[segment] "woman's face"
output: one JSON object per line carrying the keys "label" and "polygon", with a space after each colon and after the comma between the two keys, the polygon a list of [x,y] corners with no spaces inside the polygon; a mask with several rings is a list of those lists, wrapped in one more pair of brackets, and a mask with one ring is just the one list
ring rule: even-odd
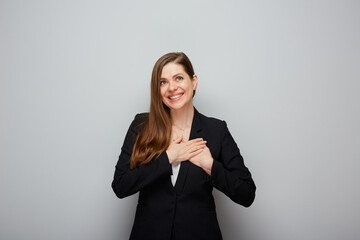
{"label": "woman's face", "polygon": [[179,110],[184,108],[190,104],[192,104],[193,92],[196,88],[197,82],[197,76],[195,75],[191,78],[185,71],[183,65],[170,62],[164,66],[161,73],[160,82],[160,92],[162,99],[163,103],[171,110]]}

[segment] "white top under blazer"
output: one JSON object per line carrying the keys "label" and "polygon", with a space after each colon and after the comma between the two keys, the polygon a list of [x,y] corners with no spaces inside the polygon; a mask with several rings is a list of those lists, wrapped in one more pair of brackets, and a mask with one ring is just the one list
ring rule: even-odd
{"label": "white top under blazer", "polygon": [[172,170],[171,181],[174,187],[178,176],[179,171],[181,162],[176,162],[171,164],[172,166]]}

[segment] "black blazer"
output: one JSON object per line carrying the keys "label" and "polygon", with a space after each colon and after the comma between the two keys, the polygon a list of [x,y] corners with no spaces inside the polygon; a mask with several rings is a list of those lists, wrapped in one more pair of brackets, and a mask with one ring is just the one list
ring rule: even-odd
{"label": "black blazer", "polygon": [[250,206],[254,200],[256,187],[249,171],[245,166],[239,150],[227,127],[226,122],[204,116],[195,109],[190,135],[190,140],[201,137],[206,141],[214,160],[210,176],[200,168],[188,161],[182,162],[175,186],[171,183],[172,168],[165,151],[157,158],[132,170],[129,169],[129,161],[137,134],[139,133],[148,117],[147,113],[137,114],[132,122],[126,135],[116,167],[112,187],[115,193],[120,199],[140,191],[136,213],[130,239],[146,239],[163,240],[175,239],[180,240],[203,239],[222,239],[216,215],[214,200],[212,193],[213,186],[224,193],[235,202],[246,207]]}

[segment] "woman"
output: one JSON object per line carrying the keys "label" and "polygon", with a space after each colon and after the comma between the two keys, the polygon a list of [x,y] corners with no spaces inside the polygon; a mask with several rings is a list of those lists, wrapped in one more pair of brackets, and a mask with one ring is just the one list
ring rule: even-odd
{"label": "woman", "polygon": [[239,150],[224,121],[202,115],[194,108],[192,100],[197,86],[197,79],[190,61],[184,53],[168,53],[160,58],[156,63],[153,69],[151,83],[151,97],[150,112],[136,115],[126,135],[120,156],[116,166],[112,187],[118,198],[123,198],[140,191],[136,213],[130,239],[154,239],[158,240],[167,239],[187,240],[196,239],[222,239],[216,215],[214,200],[212,194],[213,187],[223,192],[235,202],[246,207],[251,205],[255,197],[255,185],[249,171],[245,166]]}

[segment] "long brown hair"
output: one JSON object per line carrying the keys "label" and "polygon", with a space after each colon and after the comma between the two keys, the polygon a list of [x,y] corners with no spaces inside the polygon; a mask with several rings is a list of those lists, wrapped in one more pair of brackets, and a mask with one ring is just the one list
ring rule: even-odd
{"label": "long brown hair", "polygon": [[[162,102],[160,91],[160,80],[163,67],[167,64],[171,62],[182,65],[185,71],[189,76],[192,79],[194,75],[194,71],[191,63],[188,57],[183,52],[171,52],[173,53],[168,53],[159,58],[155,64],[152,72],[151,83],[151,98],[149,115],[144,127],[139,133],[135,142],[130,160],[130,168],[133,169],[143,164],[150,162],[154,157],[157,158],[161,153],[167,149],[170,143],[172,124],[169,108]],[[193,96],[196,94],[194,89]]]}

